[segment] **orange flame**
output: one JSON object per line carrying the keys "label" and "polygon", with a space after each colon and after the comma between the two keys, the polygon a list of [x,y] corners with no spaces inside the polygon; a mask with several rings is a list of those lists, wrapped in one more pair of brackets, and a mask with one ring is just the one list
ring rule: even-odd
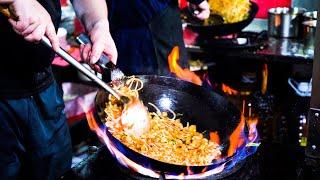
{"label": "orange flame", "polygon": [[168,57],[168,61],[169,67],[170,72],[174,73],[177,77],[183,80],[191,82],[198,85],[202,85],[202,81],[199,76],[198,76],[193,72],[188,69],[182,69],[180,65],[178,64],[179,56],[179,47],[177,46],[175,46],[172,50]]}
{"label": "orange flame", "polygon": [[250,142],[254,140],[257,133],[257,131],[256,127],[258,122],[258,118],[249,118],[246,123],[248,127],[249,131],[249,133],[248,138]]}
{"label": "orange flame", "polygon": [[227,94],[230,95],[238,95],[239,92],[238,91],[223,83],[222,84],[222,91]]}
{"label": "orange flame", "polygon": [[263,65],[262,76],[262,81],[261,90],[262,94],[265,94],[267,90],[268,84],[268,65],[266,64]]}
{"label": "orange flame", "polygon": [[[250,114],[247,121],[245,121],[245,115],[244,117],[245,111],[245,99],[243,102],[241,115],[240,120],[240,122],[229,138],[230,142],[230,144],[227,155],[228,155],[228,157],[233,155],[239,147],[240,147],[245,143],[246,139],[247,138],[248,138],[249,142],[253,142],[257,136],[257,131],[256,127],[258,122],[258,118],[251,117],[251,113],[248,114]],[[246,124],[248,126],[249,132],[248,136],[249,137],[244,137],[244,128]]]}
{"label": "orange flame", "polygon": [[85,113],[86,117],[89,127],[92,131],[97,131],[95,130],[99,129],[99,127],[95,120],[93,111],[91,110],[86,112]]}
{"label": "orange flame", "polygon": [[215,132],[210,132],[210,141],[214,142],[218,144],[220,144],[220,139],[217,131],[213,131]]}
{"label": "orange flame", "polygon": [[238,147],[242,146],[244,144],[245,140],[243,136],[243,133],[245,125],[245,118],[243,114],[241,116],[240,122],[229,138],[230,142],[230,145],[228,151],[228,156],[232,156],[236,151]]}

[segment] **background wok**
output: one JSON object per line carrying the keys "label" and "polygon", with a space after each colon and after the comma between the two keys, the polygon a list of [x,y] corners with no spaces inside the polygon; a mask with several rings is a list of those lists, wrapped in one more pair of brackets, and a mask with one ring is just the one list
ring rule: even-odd
{"label": "background wok", "polygon": [[225,24],[221,23],[221,24],[210,25],[206,25],[205,26],[203,22],[188,22],[187,25],[190,29],[197,33],[201,36],[205,36],[209,37],[216,36],[220,36],[232,34],[241,32],[243,29],[251,23],[257,13],[259,8],[257,4],[254,2],[250,1],[251,5],[249,13],[248,18],[242,21],[234,23],[229,23]]}

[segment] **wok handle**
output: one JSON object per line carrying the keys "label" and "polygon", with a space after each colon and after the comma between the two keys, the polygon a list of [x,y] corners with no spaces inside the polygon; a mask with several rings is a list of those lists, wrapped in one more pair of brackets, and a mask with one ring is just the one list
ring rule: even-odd
{"label": "wok handle", "polygon": [[[74,58],[68,53],[60,47],[59,48],[55,53],[59,55],[61,57],[66,61],[72,65],[81,72],[89,78],[95,82],[100,86],[109,92],[113,95],[118,99],[120,99],[121,96],[112,88],[107,84],[99,78],[93,73],[88,69],[85,67]],[[44,36],[43,38],[42,36],[41,43],[52,49],[52,46],[48,38]]]}
{"label": "wok handle", "polygon": [[[97,65],[104,70],[108,69],[111,70],[115,69],[117,67],[111,62],[110,58],[107,56],[108,55],[102,54],[100,58],[96,64]],[[77,37],[76,38],[77,42],[82,45],[88,44],[90,43],[91,45],[91,40],[89,38],[86,34],[81,34]]]}

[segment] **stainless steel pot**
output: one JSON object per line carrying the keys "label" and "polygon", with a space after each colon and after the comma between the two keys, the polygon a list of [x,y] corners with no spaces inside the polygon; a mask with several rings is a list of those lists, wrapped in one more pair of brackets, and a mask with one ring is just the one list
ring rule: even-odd
{"label": "stainless steel pot", "polygon": [[310,21],[305,21],[301,24],[303,24],[303,33],[304,49],[305,53],[309,55],[314,55],[314,50],[315,38],[316,30],[317,20],[308,20]]}
{"label": "stainless steel pot", "polygon": [[276,7],[278,8],[273,8],[269,9],[268,14],[268,32],[269,36],[285,38],[299,38],[302,36],[302,32],[303,26],[302,28],[303,15],[306,11],[306,9],[302,8],[298,8]]}

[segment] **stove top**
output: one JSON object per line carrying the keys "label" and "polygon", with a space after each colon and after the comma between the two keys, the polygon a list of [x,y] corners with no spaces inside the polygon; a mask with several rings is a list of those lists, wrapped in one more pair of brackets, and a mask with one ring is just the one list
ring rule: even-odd
{"label": "stove top", "polygon": [[267,31],[263,31],[259,33],[253,32],[240,32],[239,34],[231,35],[229,36],[216,38],[216,37],[211,38],[198,36],[197,40],[196,45],[198,45],[205,49],[209,48],[212,49],[217,49],[240,50],[244,49],[248,50],[252,49],[256,50],[257,49],[262,49],[266,46],[265,41],[267,38]]}
{"label": "stove top", "polygon": [[[312,170],[306,166],[304,162],[304,153],[303,148],[299,149],[275,142],[262,142],[257,152],[253,155],[247,158],[244,163],[239,166],[236,171],[222,177],[221,176],[215,177],[209,177],[206,179],[221,179],[221,178],[229,180],[242,179],[309,179],[316,175],[310,171]],[[123,179],[127,180],[136,179],[144,179],[142,180],[153,179],[139,174],[119,165],[106,148],[103,145],[94,152],[87,158],[61,177],[60,179],[112,179]]]}
{"label": "stove top", "polygon": [[248,50],[253,49],[251,50],[263,49],[266,45],[267,36],[267,32],[266,31],[262,31],[258,33],[256,32],[241,32],[237,34],[233,34],[226,36],[214,36],[210,37],[206,36],[201,36],[195,33],[188,29],[184,29],[184,37],[185,43],[187,47],[198,47],[203,49],[214,50],[218,49],[235,50],[244,50],[242,49]]}
{"label": "stove top", "polygon": [[[131,180],[138,180],[143,179],[141,180],[155,179],[153,178],[147,177],[135,172],[120,165],[112,156],[109,152],[106,147],[102,146],[96,150],[97,151],[92,154],[85,160],[80,163],[71,170],[61,177],[61,179],[106,179],[110,178]],[[246,179],[258,176],[257,170],[255,162],[254,157],[250,157],[245,161],[237,166],[234,171],[230,171],[229,173],[216,176],[209,177],[206,179],[234,179],[239,177],[243,177]],[[252,167],[249,169],[246,167]]]}

